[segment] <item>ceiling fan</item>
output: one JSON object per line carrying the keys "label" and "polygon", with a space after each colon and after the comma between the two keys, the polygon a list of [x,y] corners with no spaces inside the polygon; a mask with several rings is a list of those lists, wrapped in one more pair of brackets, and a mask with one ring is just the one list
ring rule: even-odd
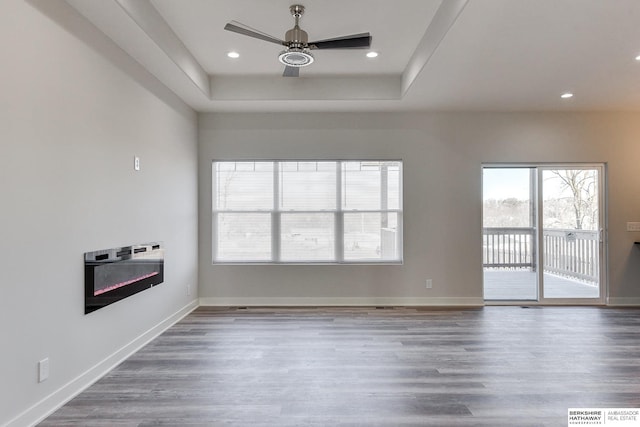
{"label": "ceiling fan", "polygon": [[369,48],[372,40],[370,33],[363,33],[316,41],[308,42],[308,33],[299,27],[299,21],[303,14],[305,9],[303,5],[291,5],[290,11],[295,20],[295,24],[293,28],[287,31],[283,41],[277,38],[251,28],[236,21],[232,21],[226,24],[224,29],[230,31],[280,45],[285,46],[285,49],[279,54],[278,58],[281,63],[285,65],[283,76],[288,77],[298,77],[300,68],[314,63],[314,57],[310,50],[321,49],[336,49]]}

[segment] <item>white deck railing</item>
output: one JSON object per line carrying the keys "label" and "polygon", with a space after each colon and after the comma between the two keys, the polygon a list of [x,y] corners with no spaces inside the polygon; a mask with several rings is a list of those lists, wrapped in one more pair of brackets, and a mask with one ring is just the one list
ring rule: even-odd
{"label": "white deck railing", "polygon": [[592,282],[597,282],[599,274],[598,262],[599,256],[599,240],[597,231],[573,230],[545,230],[543,233],[544,247],[544,270],[550,272],[563,276],[579,279]]}
{"label": "white deck railing", "polygon": [[529,267],[533,268],[535,264],[534,229],[532,228],[498,228],[492,227],[483,229],[483,266],[493,268],[518,268]]}
{"label": "white deck railing", "polygon": [[[543,249],[544,271],[571,278],[597,283],[599,274],[598,264],[599,254],[597,231],[556,229],[543,231]],[[483,229],[483,266],[489,268],[513,269],[518,268],[530,268],[536,271],[536,249],[533,228],[505,228],[489,227]]]}

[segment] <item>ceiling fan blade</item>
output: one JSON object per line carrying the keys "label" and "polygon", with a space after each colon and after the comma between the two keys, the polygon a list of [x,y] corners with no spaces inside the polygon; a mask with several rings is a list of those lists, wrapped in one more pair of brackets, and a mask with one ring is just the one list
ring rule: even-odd
{"label": "ceiling fan blade", "polygon": [[346,36],[312,42],[308,42],[311,49],[333,49],[356,48],[370,48],[372,38],[370,33],[360,33]]}
{"label": "ceiling fan blade", "polygon": [[257,31],[245,25],[235,21],[226,24],[224,28],[225,30],[237,33],[269,42],[276,43],[274,44],[284,45],[284,41],[276,38],[267,34]]}
{"label": "ceiling fan blade", "polygon": [[285,67],[283,74],[283,77],[299,77],[299,73],[300,67],[296,67],[286,66]]}

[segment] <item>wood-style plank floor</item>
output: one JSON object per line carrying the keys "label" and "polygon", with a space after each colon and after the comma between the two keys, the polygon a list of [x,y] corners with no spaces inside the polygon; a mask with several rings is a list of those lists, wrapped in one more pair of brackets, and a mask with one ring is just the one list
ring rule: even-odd
{"label": "wood-style plank floor", "polygon": [[46,419],[41,426],[386,426],[567,426],[567,408],[640,408],[640,310],[587,307],[487,307],[467,310],[344,308],[270,308],[224,309],[199,308]]}

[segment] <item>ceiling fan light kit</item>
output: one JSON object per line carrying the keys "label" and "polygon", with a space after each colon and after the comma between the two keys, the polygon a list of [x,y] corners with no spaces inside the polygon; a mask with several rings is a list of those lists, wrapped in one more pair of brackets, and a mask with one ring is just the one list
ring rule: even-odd
{"label": "ceiling fan light kit", "polygon": [[339,49],[370,48],[372,36],[368,33],[363,33],[312,42],[308,42],[308,33],[299,27],[299,21],[303,14],[305,9],[303,5],[298,4],[290,6],[290,12],[294,18],[295,22],[294,27],[286,32],[284,40],[281,40],[267,34],[255,30],[243,24],[233,21],[225,25],[224,29],[230,31],[262,40],[282,45],[286,47],[278,56],[278,60],[285,65],[283,76],[288,77],[299,77],[299,68],[311,65],[314,61],[314,57],[310,50],[319,49]]}
{"label": "ceiling fan light kit", "polygon": [[314,60],[314,58],[310,51],[306,49],[294,48],[290,48],[285,50],[280,53],[278,58],[281,63],[287,66],[296,67],[302,67],[310,65]]}

